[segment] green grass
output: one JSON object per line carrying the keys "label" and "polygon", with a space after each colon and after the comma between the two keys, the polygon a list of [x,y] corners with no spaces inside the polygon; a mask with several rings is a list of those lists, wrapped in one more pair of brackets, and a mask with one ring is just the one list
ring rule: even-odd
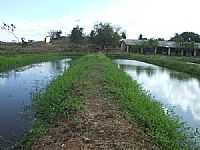
{"label": "green grass", "polygon": [[185,138],[182,132],[177,130],[182,129],[182,126],[177,119],[171,117],[166,114],[163,109],[161,104],[153,100],[146,92],[141,89],[140,85],[138,85],[136,81],[132,81],[132,79],[121,70],[117,69],[116,65],[111,64],[110,60],[107,60],[107,65],[105,65],[104,75],[105,79],[105,90],[109,96],[110,95],[119,104],[124,115],[132,121],[136,121],[140,127],[142,127],[145,132],[151,135],[155,142],[160,145],[164,149],[180,149],[180,144],[186,145],[181,148],[186,148],[188,144],[184,143]]}
{"label": "green grass", "polygon": [[84,56],[79,59],[72,62],[72,66],[61,76],[52,82],[46,90],[38,95],[34,101],[34,104],[36,112],[36,120],[32,129],[23,142],[23,146],[27,149],[30,147],[34,140],[42,136],[46,133],[48,127],[64,117],[73,117],[73,113],[83,110],[84,106],[84,98],[79,95],[74,94],[74,86],[87,79],[87,75],[88,75],[94,71],[98,72],[100,79],[99,78],[104,95],[112,102],[119,106],[123,115],[131,122],[136,122],[141,129],[147,134],[151,136],[154,142],[156,143],[163,149],[169,150],[174,149],[187,149],[188,146],[184,134],[181,130],[183,127],[178,120],[167,115],[163,109],[161,104],[153,100],[146,92],[141,89],[140,85],[138,85],[136,81],[132,81],[131,77],[130,77],[116,66],[118,65],[113,64],[111,60],[102,54],[98,54],[94,55],[90,55]]}
{"label": "green grass", "polygon": [[118,58],[131,59],[146,62],[148,63],[157,65],[163,67],[181,72],[183,72],[197,77],[198,79],[200,76],[200,65],[192,64],[188,64],[188,62],[199,63],[199,59],[197,58],[191,58],[181,57],[183,58],[175,57],[164,56],[156,55],[158,56],[152,55],[148,55],[130,54],[108,54],[109,57],[114,58]]}
{"label": "green grass", "polygon": [[[175,59],[179,61],[189,62],[194,63],[200,64],[200,57],[177,57],[173,56],[172,59]],[[168,57],[168,56],[167,55],[167,57]]]}
{"label": "green grass", "polygon": [[46,61],[55,60],[60,58],[64,58],[64,55],[61,53],[39,53],[37,54],[26,54],[10,55],[1,55],[0,58],[0,72],[5,71],[11,69],[15,69],[15,68],[27,65],[34,63],[36,63]]}

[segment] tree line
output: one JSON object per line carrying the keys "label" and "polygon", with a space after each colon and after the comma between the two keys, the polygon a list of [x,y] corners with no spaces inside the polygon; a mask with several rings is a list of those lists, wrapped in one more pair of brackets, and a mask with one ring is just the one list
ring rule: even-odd
{"label": "tree line", "polygon": [[[120,27],[115,27],[108,23],[98,23],[100,24],[95,24],[93,28],[89,34],[84,34],[84,28],[81,27],[77,25],[77,26],[73,28],[69,36],[69,38],[71,42],[76,44],[91,43],[96,45],[101,46],[102,49],[105,49],[107,47],[118,47],[119,45],[119,41],[122,39],[126,39],[126,33],[119,28]],[[199,46],[195,43],[200,43],[200,37],[197,33],[191,32],[184,32],[180,34],[176,33],[174,37],[170,38],[171,39],[167,41],[173,41],[176,43],[176,47],[181,49],[182,48],[193,49],[198,47]],[[138,38],[138,40],[139,40],[143,41],[139,45],[135,45],[135,47],[142,48],[155,48],[159,46],[159,41],[165,41],[165,39],[163,38],[156,38],[158,39],[151,38],[149,39],[140,34]],[[53,30],[48,34],[51,36],[58,35],[53,39],[57,39],[61,37],[62,31],[60,30]]]}
{"label": "tree line", "polygon": [[[176,33],[171,39],[167,41],[172,41],[176,43],[176,47],[180,49],[194,49],[198,47],[197,43],[200,43],[200,35],[196,33],[192,32],[184,32],[180,34]],[[158,39],[151,38],[149,39],[142,36],[144,35],[140,34],[138,38],[138,40],[142,40],[143,41],[140,45],[136,45],[135,47],[144,48],[155,48],[159,46],[159,41],[165,41],[165,39],[163,38],[156,38]]]}
{"label": "tree line", "polygon": [[[126,39],[126,33],[122,31],[121,32],[121,28],[113,27],[111,24],[107,23],[101,23],[94,25],[94,26],[89,35],[85,35],[84,33],[84,29],[78,26],[74,27],[69,36],[71,42],[76,43],[80,43],[84,41],[98,45],[103,49],[106,47],[116,47],[119,45],[119,41],[122,39]],[[196,33],[192,32],[184,32],[180,34],[176,33],[174,37],[170,38],[171,39],[167,41],[172,41],[176,42],[176,47],[179,48],[184,48],[193,49],[198,47],[199,46],[195,43],[200,43],[200,35]],[[156,38],[158,39],[150,38],[151,39],[144,38],[142,34],[140,34],[138,40],[142,40],[143,41],[140,46],[138,44],[138,47],[143,47],[154,48],[158,47],[159,43],[159,41],[165,41],[165,39],[163,38]]]}
{"label": "tree line", "polygon": [[[119,27],[112,26],[110,23],[99,23],[94,25],[93,29],[91,30],[89,34],[85,34],[84,32],[84,28],[83,28],[78,25],[72,29],[71,34],[70,32],[69,38],[71,42],[76,44],[89,43],[94,44],[99,46],[103,49],[107,47],[118,47],[119,45],[119,41],[122,39],[126,39],[126,33]],[[176,42],[176,46],[180,48],[196,48],[197,44],[195,43],[200,43],[200,35],[196,33],[192,32],[184,32],[180,34],[176,33],[174,37],[173,37],[168,41],[172,41]],[[144,35],[140,34],[138,39],[143,41],[142,46],[145,47],[157,47],[158,45],[158,41],[164,41],[164,38],[160,38],[156,39],[152,38],[148,39],[142,36]],[[16,26],[13,24],[8,25],[10,24],[3,23],[3,24],[0,29],[7,31],[13,34],[13,35],[17,40],[19,43],[19,39],[15,34]],[[51,30],[48,34],[51,38],[53,40],[62,38],[62,30]],[[22,43],[23,43],[24,39],[23,37],[22,39]]]}
{"label": "tree line", "polygon": [[95,24],[93,28],[89,34],[88,35],[84,34],[84,28],[77,26],[73,28],[70,35],[69,36],[70,41],[74,43],[80,44],[85,41],[89,43],[91,43],[99,46],[103,49],[105,49],[107,47],[118,47],[120,39],[126,39],[126,33],[122,31],[120,27],[115,27],[108,23],[97,23],[99,24]]}

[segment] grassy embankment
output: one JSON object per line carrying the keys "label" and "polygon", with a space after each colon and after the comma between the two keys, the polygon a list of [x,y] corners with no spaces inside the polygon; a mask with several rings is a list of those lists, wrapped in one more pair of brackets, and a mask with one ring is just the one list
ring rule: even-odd
{"label": "grassy embankment", "polygon": [[[181,57],[173,56],[172,59],[174,59],[178,61],[181,61],[193,63],[200,64],[200,57],[184,57],[186,56]],[[170,56],[164,56],[162,57],[166,57],[170,58],[172,56],[168,57]]]}
{"label": "grassy embankment", "polygon": [[131,59],[146,62],[152,64],[159,65],[157,66],[165,67],[169,69],[172,69],[177,71],[186,73],[197,77],[198,79],[200,76],[200,65],[198,64],[189,64],[189,62],[198,63],[200,62],[200,59],[196,58],[184,58],[186,57],[181,58],[177,57],[173,57],[157,55],[158,56],[152,55],[148,55],[130,54],[108,54],[109,57],[118,59],[116,58],[123,59],[121,58],[127,59]]}
{"label": "grassy embankment", "polygon": [[65,57],[63,53],[41,53],[36,54],[25,54],[9,55],[1,55],[0,58],[0,72],[3,71],[5,71],[11,69],[15,69],[15,68],[27,65],[34,63],[38,63],[39,62],[55,60],[60,58],[64,58]]}
{"label": "grassy embankment", "polygon": [[[98,79],[103,91],[105,96],[113,103],[118,105],[121,111],[126,118],[131,122],[136,122],[141,129],[147,134],[151,136],[154,142],[159,145],[163,149],[181,149],[180,146],[181,144],[183,149],[187,147],[184,136],[181,130],[182,126],[176,119],[172,118],[165,113],[162,107],[159,103],[155,101],[142,90],[140,86],[121,70],[117,69],[117,65],[113,64],[111,60],[101,54],[91,55],[85,56],[77,60],[73,61],[72,65],[69,70],[52,82],[47,89],[36,98],[35,103],[36,113],[37,111],[36,120],[32,130],[26,137],[23,143],[26,149],[32,145],[33,141],[46,134],[47,128],[53,124],[60,119],[67,117],[73,117],[74,112],[83,111],[85,106],[84,101],[84,97],[80,95],[74,94],[74,85],[78,85],[82,81],[86,80],[88,75],[93,72],[96,71],[100,78]],[[88,80],[84,82],[91,82]]]}

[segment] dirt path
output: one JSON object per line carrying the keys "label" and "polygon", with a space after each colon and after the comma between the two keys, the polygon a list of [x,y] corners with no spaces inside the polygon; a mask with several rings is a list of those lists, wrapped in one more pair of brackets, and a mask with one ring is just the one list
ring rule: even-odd
{"label": "dirt path", "polygon": [[80,112],[74,115],[74,119],[66,119],[63,121],[58,123],[54,128],[50,128],[48,134],[37,141],[36,141],[32,147],[32,150],[145,150],[158,149],[151,141],[149,137],[144,134],[137,126],[136,124],[132,124],[127,121],[121,114],[117,106],[111,104],[110,100],[106,99],[101,90],[101,86],[99,86],[98,74],[93,73],[95,74],[88,76],[88,81],[84,81],[79,83],[75,88],[74,92],[83,96],[85,100],[85,108],[84,112]]}

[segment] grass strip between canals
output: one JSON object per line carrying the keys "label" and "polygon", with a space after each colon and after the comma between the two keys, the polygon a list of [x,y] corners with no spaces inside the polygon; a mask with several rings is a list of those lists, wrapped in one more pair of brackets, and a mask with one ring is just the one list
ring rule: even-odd
{"label": "grass strip between canals", "polygon": [[10,69],[15,69],[15,68],[23,66],[28,65],[35,63],[39,63],[39,62],[55,60],[57,59],[64,58],[64,55],[61,53],[41,53],[36,54],[25,54],[9,55],[1,55],[0,58],[0,71],[6,71]]}
{"label": "grass strip between canals", "polygon": [[72,117],[75,112],[84,110],[84,97],[74,94],[73,89],[74,85],[84,80],[85,75],[86,76],[96,69],[101,68],[100,70],[96,70],[100,75],[101,85],[105,95],[114,103],[119,106],[122,113],[130,122],[136,122],[141,129],[147,134],[151,136],[153,141],[158,144],[161,149],[187,149],[189,146],[186,141],[186,139],[182,130],[182,124],[178,120],[167,115],[160,104],[154,100],[143,91],[136,81],[132,81],[132,79],[125,73],[122,70],[118,69],[117,65],[113,64],[111,60],[102,54],[96,54],[84,56],[77,60],[73,61],[70,68],[61,76],[60,76],[50,84],[48,88],[38,96],[34,102],[34,104],[36,111],[36,119],[31,132],[27,135],[22,143],[26,150],[30,147],[36,139],[44,135],[47,131],[48,127],[52,125],[64,117]]}
{"label": "grass strip between canals", "polygon": [[198,64],[188,64],[192,62],[195,63],[199,63],[199,58],[185,58],[169,56],[153,55],[149,55],[133,54],[129,54],[125,53],[123,54],[108,54],[109,57],[114,58],[120,58],[129,59],[146,62],[147,63],[154,64],[163,67],[181,72],[182,72],[195,76],[195,77],[200,78],[200,65]]}

